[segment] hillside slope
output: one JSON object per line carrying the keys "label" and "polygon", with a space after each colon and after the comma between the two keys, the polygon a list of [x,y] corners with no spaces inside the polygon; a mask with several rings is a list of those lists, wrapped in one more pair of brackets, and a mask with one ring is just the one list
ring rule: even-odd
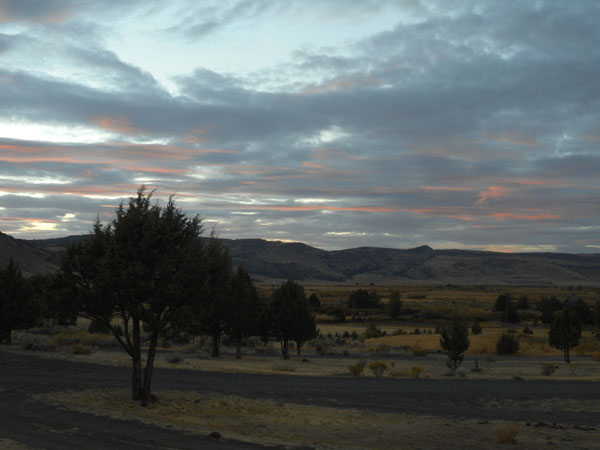
{"label": "hillside slope", "polygon": [[[410,249],[400,249],[364,247],[335,251],[328,251],[312,247],[302,243],[287,243],[257,239],[224,240],[230,248],[234,263],[244,265],[257,280],[269,282],[292,278],[302,281],[318,283],[401,284],[446,284],[471,285],[475,284],[502,285],[600,285],[600,254],[518,253],[503,253],[462,250],[435,250],[427,246]],[[31,241],[17,240],[0,233],[0,264],[4,264],[10,256],[21,263],[23,270],[28,274],[54,270],[64,249],[70,244],[86,238],[86,236],[71,236],[63,238]]]}
{"label": "hillside slope", "polygon": [[14,238],[1,232],[0,233],[0,266],[6,265],[11,258],[19,264],[22,272],[26,276],[53,271],[58,267],[49,261],[47,252],[33,248],[25,242]]}

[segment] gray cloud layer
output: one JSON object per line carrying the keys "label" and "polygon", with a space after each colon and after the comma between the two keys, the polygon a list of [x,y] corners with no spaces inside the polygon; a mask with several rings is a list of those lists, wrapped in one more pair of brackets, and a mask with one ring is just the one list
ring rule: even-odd
{"label": "gray cloud layer", "polygon": [[[142,181],[158,188],[161,195],[177,191],[184,208],[218,222],[223,237],[261,237],[298,240],[330,248],[364,245],[405,247],[427,243],[434,246],[519,250],[598,251],[600,140],[600,48],[600,6],[595,2],[457,2],[398,3],[407,15],[395,27],[335,48],[306,47],[290,52],[291,61],[245,74],[220,73],[202,67],[173,79],[178,94],[162,85],[152,74],[121,59],[103,40],[108,25],[94,18],[117,14],[100,2],[32,2],[0,1],[0,24],[25,26],[19,33],[0,31],[0,122],[91,129],[104,133],[101,142],[50,143],[40,139],[0,139],[0,229],[22,235],[38,233],[62,234],[86,230],[97,212],[108,218],[119,198],[131,194]],[[296,12],[304,3],[242,1],[192,11],[182,1],[180,20],[156,30],[186,41],[202,39],[214,33],[234,32],[237,23]],[[162,9],[160,3],[127,2],[119,14],[143,17]],[[395,4],[358,5],[355,14]],[[320,4],[321,11],[339,6],[333,1]]]}

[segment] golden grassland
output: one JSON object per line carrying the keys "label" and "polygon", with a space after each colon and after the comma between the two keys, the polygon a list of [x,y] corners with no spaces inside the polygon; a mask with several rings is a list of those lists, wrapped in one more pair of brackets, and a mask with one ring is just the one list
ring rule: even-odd
{"label": "golden grassland", "polygon": [[[421,449],[506,448],[497,442],[497,430],[509,427],[518,429],[513,436],[518,448],[536,449],[547,448],[550,442],[560,446],[568,440],[570,448],[593,448],[600,439],[600,432],[573,429],[563,430],[547,428],[542,430],[514,421],[501,421],[461,420],[408,413],[402,414],[384,413],[281,402],[270,399],[255,399],[215,393],[168,391],[156,391],[159,400],[145,407],[129,400],[130,391],[126,389],[95,389],[91,390],[77,390],[33,396],[33,400],[49,403],[82,412],[112,417],[118,419],[139,420],[145,423],[202,435],[216,430],[226,439],[233,439],[265,445],[310,446],[319,449]],[[572,408],[570,404],[563,404],[559,398],[545,406],[555,408]]]}

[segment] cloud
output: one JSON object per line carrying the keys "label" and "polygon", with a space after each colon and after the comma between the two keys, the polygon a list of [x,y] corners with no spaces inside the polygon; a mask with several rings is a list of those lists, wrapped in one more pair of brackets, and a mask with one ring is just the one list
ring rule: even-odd
{"label": "cloud", "polygon": [[[141,182],[158,187],[161,196],[177,192],[186,207],[221,223],[223,237],[252,236],[301,240],[328,248],[350,245],[461,245],[467,248],[552,248],[587,251],[598,243],[590,226],[600,218],[597,177],[600,164],[597,139],[600,116],[597,75],[600,71],[600,31],[595,23],[600,7],[594,2],[532,4],[508,2],[361,2],[340,8],[338,2],[191,2],[166,5],[162,2],[42,1],[0,1],[0,192],[1,215],[32,219],[25,206],[41,219],[61,223],[47,234],[85,229],[87,220],[132,193]],[[256,33],[283,33],[271,43],[286,48],[288,57],[251,71],[239,69],[231,42],[222,48],[220,40],[237,38],[240,48],[262,40]],[[158,75],[151,64],[138,66],[118,41],[134,42],[134,50],[169,64],[168,49],[182,45],[198,61],[195,70]],[[315,38],[301,45],[277,25],[292,18],[317,30]],[[354,36],[323,45],[318,34],[355,26]],[[12,222],[11,231],[26,235],[29,226]],[[220,59],[208,62],[210,52],[221,50]],[[61,221],[67,213],[76,215],[73,221]]]}

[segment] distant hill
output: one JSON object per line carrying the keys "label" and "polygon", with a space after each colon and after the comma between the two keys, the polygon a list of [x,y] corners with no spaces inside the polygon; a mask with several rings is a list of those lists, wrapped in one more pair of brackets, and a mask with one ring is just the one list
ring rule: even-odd
{"label": "distant hill", "polygon": [[[256,239],[222,239],[230,248],[234,263],[244,265],[257,280],[266,282],[292,278],[302,281],[318,283],[401,284],[514,285],[600,285],[600,254],[520,253],[504,253],[462,250],[434,250],[428,246],[406,249],[364,247],[335,251],[327,251],[299,243],[286,243]],[[4,264],[10,256],[21,263],[24,272],[29,274],[54,270],[57,266],[62,252],[69,244],[85,239],[85,235],[43,240],[17,240],[0,233],[0,264]]]}
{"label": "distant hill", "polygon": [[4,266],[8,263],[10,258],[19,263],[21,270],[25,276],[30,276],[35,274],[48,272],[56,270],[58,267],[49,261],[47,252],[43,250],[39,250],[27,244],[27,241],[19,240],[0,232],[0,266]]}

